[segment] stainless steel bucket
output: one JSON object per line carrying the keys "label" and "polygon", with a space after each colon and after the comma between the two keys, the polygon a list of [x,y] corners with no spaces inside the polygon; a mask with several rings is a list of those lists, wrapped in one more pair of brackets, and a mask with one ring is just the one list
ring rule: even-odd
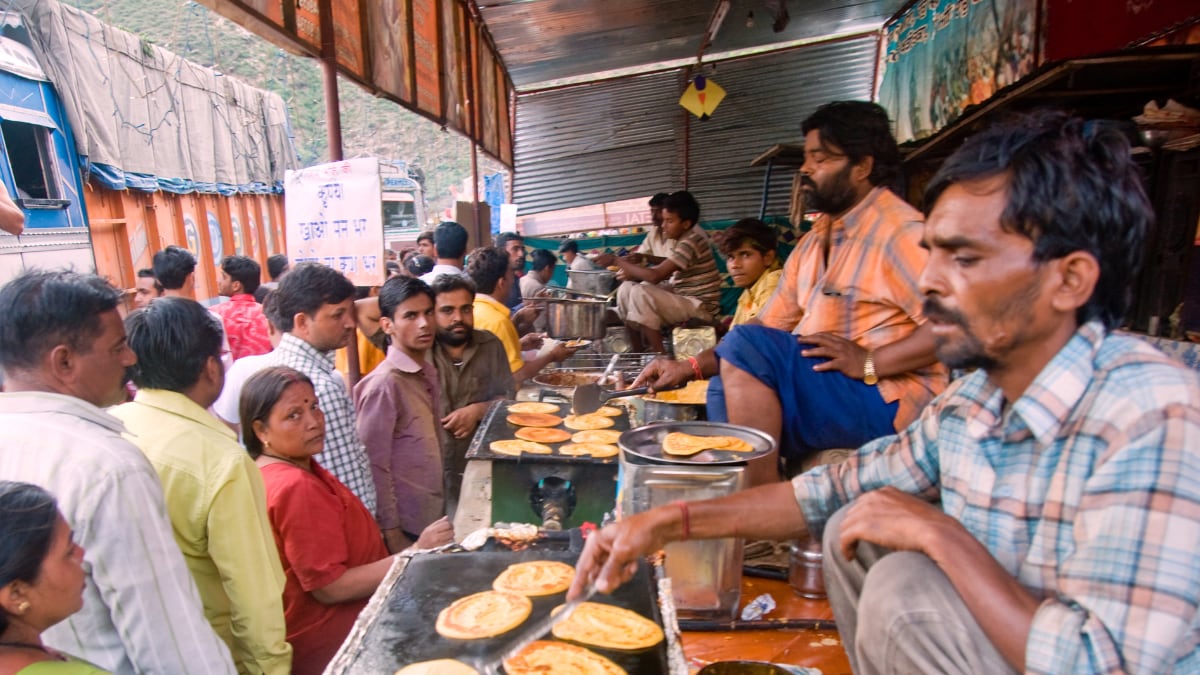
{"label": "stainless steel bucket", "polygon": [[548,334],[555,339],[576,338],[596,340],[602,339],[605,334],[605,311],[608,305],[604,301],[573,299],[562,299],[549,298],[542,300],[546,306],[546,326]]}

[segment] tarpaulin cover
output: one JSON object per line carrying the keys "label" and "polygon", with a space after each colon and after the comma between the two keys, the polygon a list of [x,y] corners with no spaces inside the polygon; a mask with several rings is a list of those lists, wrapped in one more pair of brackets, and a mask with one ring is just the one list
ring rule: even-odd
{"label": "tarpaulin cover", "polygon": [[226,194],[280,192],[285,170],[300,168],[289,134],[286,105],[278,94],[259,90],[214,70],[193,63],[122,30],[106,25],[94,16],[54,0],[11,0],[11,7],[22,14],[29,29],[34,53],[58,92],[76,140],[77,149],[96,178],[112,189],[164,190],[177,193],[202,192]]}

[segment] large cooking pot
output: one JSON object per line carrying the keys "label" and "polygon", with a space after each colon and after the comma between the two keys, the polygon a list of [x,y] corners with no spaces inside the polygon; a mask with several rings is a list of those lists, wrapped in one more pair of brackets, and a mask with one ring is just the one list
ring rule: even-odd
{"label": "large cooking pot", "polygon": [[559,339],[580,338],[595,340],[603,339],[605,332],[605,318],[606,302],[595,300],[547,298],[540,301],[545,303],[545,311],[547,332],[551,337]]}
{"label": "large cooking pot", "polygon": [[569,283],[568,288],[598,295],[609,295],[615,286],[615,273],[607,270],[568,270]]}

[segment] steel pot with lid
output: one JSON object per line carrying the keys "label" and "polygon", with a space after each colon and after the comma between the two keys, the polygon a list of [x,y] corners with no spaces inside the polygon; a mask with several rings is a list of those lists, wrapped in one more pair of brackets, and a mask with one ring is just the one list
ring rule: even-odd
{"label": "steel pot with lid", "polygon": [[[623,433],[619,439],[618,516],[624,517],[676,502],[708,499],[726,496],[749,487],[749,473],[775,461],[775,442],[769,435],[755,429],[731,424],[698,421],[652,423]],[[742,559],[742,541],[734,539],[679,541],[666,546],[665,571],[672,580],[672,592],[677,611],[683,617],[732,618],[740,598]],[[729,436],[748,443],[753,450],[747,452],[706,449],[691,456],[673,456],[663,451],[663,439],[674,431],[699,436]]]}

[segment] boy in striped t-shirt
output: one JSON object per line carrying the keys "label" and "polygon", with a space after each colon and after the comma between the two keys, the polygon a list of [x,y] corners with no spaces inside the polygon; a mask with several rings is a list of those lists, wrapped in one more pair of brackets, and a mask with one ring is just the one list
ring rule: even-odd
{"label": "boy in striped t-shirt", "polygon": [[645,267],[643,254],[634,253],[620,258],[602,256],[595,261],[604,266],[614,265],[619,266],[618,277],[624,281],[617,292],[617,311],[626,325],[634,352],[663,351],[662,327],[686,322],[692,318],[711,323],[719,312],[719,296],[721,283],[708,235],[698,226],[700,207],[694,196],[684,190],[670,195],[663,206],[661,231],[668,239],[677,241],[669,257],[656,264]]}

